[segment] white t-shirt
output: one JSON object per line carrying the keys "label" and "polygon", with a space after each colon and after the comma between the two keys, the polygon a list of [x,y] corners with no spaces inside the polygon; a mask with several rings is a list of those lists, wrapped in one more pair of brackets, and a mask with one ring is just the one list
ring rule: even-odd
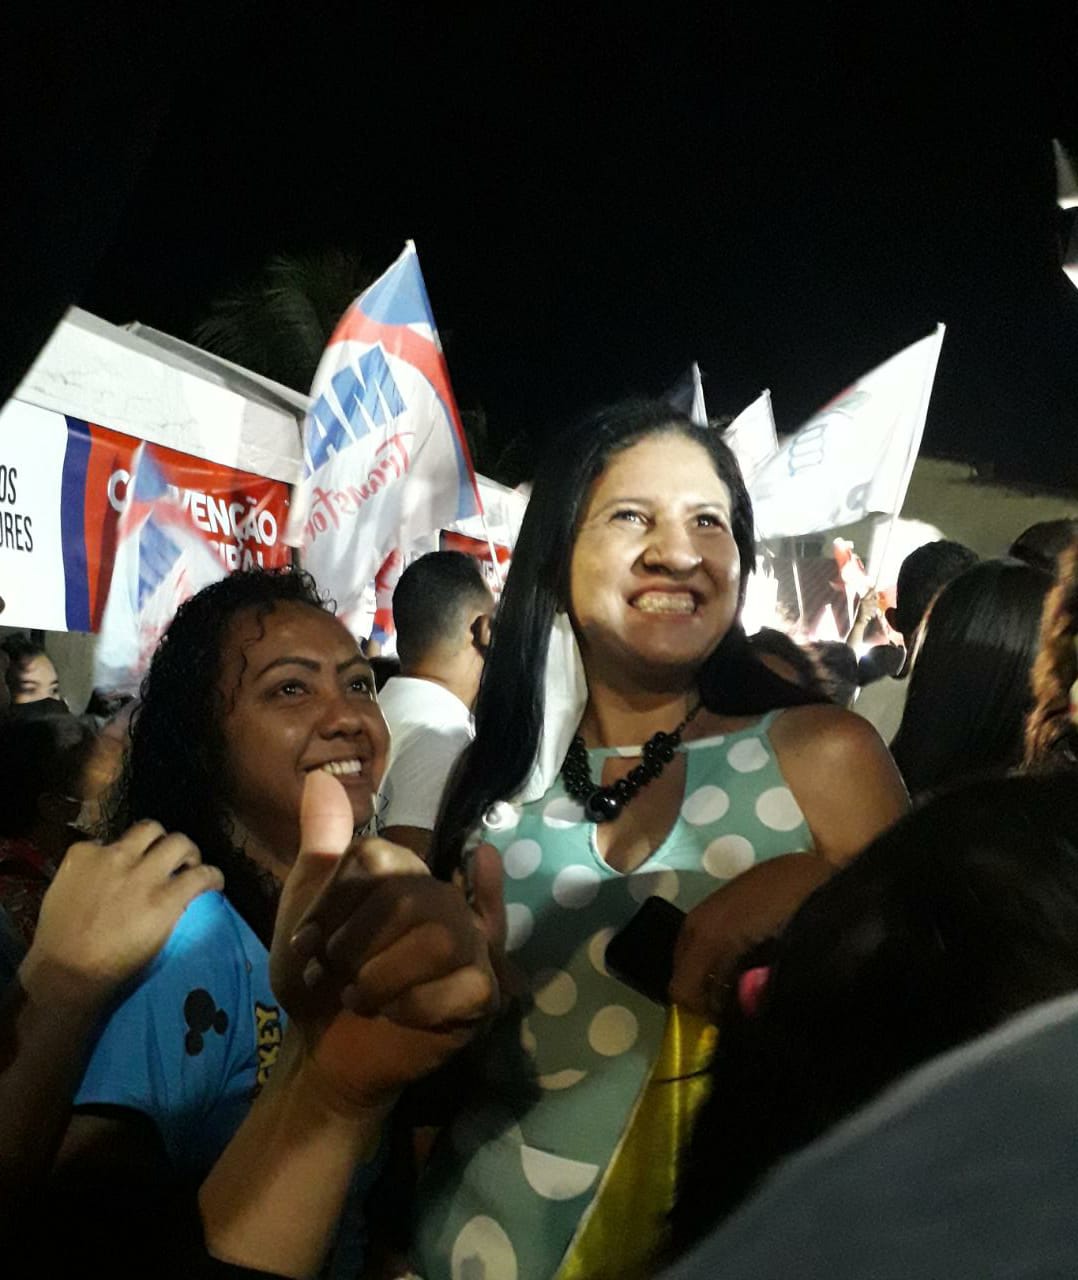
{"label": "white t-shirt", "polygon": [[381,785],[386,805],[380,819],[383,826],[408,826],[428,830],[433,829],[446,781],[460,753],[471,742],[473,731],[470,711],[458,697],[442,686],[422,678],[395,676],[388,681],[379,695],[379,702],[391,732],[392,747],[389,768]]}
{"label": "white t-shirt", "polygon": [[886,676],[860,689],[851,709],[870,722],[877,730],[886,745],[893,741],[902,719],[909,687],[909,678],[898,679]]}

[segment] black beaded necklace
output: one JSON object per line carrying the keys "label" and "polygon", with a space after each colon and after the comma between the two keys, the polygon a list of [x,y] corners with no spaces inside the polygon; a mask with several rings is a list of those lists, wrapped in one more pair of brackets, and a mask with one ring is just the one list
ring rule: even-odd
{"label": "black beaded necklace", "polygon": [[566,792],[583,805],[585,817],[589,822],[598,823],[614,820],[641,789],[662,773],[666,765],[673,760],[677,748],[681,743],[683,731],[701,709],[702,703],[698,702],[671,733],[657,732],[642,746],[641,761],[627,776],[609,785],[597,785],[592,779],[586,746],[582,736],[576,735],[569,746],[561,772]]}

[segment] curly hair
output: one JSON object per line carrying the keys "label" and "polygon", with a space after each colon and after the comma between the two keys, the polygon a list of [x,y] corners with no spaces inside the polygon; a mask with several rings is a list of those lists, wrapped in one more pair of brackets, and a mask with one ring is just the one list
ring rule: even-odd
{"label": "curly hair", "polygon": [[152,818],[171,831],[182,831],[198,846],[205,861],[218,866],[225,875],[225,894],[258,936],[267,941],[271,936],[277,896],[277,883],[235,847],[223,789],[227,772],[222,722],[229,703],[219,687],[229,629],[236,616],[251,610],[261,622],[281,604],[299,603],[332,612],[333,604],[322,596],[310,574],[289,568],[236,572],[200,591],[180,607],[154,654],[131,723],[131,736],[122,771],[109,803],[108,836],[115,838],[137,819]]}
{"label": "curly hair", "polygon": [[1078,538],[1060,556],[1056,581],[1046,600],[1041,622],[1039,652],[1032,671],[1033,707],[1026,722],[1024,767],[1029,769],[1073,768],[1078,765],[1078,728],[1070,718],[1069,691],[1078,675],[1078,657],[1075,646],[1078,635],[1078,542]]}

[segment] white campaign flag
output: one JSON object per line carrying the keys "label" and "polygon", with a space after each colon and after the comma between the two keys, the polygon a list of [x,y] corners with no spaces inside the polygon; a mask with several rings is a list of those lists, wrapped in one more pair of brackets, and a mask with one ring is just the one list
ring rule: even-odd
{"label": "white campaign flag", "polygon": [[301,562],[337,603],[340,617],[356,632],[367,617],[363,596],[379,569],[395,551],[407,552],[418,540],[458,520],[482,512],[476,482],[414,245],[410,241],[398,260],[350,306],[332,335],[316,374],[304,434],[304,475],[294,490],[286,541],[301,548]]}
{"label": "white campaign flag", "polygon": [[853,523],[872,513],[896,514],[900,511],[920,445],[944,332],[942,323],[934,333],[908,347],[860,379],[785,441],[778,453],[761,468],[750,485],[758,536],[763,539],[805,535]]}
{"label": "white campaign flag", "polygon": [[735,455],[747,486],[751,487],[756,474],[779,450],[769,390],[764,390],[761,395],[739,414],[722,433],[722,438]]}

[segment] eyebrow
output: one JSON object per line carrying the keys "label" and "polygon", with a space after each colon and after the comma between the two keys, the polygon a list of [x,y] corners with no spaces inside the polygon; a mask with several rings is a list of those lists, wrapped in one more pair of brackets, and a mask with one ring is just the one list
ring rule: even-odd
{"label": "eyebrow", "polygon": [[[279,667],[294,665],[315,672],[322,671],[322,664],[319,660],[298,656],[283,656],[273,660],[258,672],[255,678],[260,678],[268,672]],[[368,674],[374,674],[363,654],[358,654],[336,665],[335,671],[340,675],[353,666],[362,665]]]}
{"label": "eyebrow", "polygon": [[[653,499],[643,497],[621,496],[610,500],[597,509],[596,515],[606,511],[612,507],[633,504],[646,507],[653,505]],[[724,508],[729,511],[732,507],[732,500],[727,496],[725,497],[699,501],[692,504],[688,509],[694,511],[716,507]]]}

